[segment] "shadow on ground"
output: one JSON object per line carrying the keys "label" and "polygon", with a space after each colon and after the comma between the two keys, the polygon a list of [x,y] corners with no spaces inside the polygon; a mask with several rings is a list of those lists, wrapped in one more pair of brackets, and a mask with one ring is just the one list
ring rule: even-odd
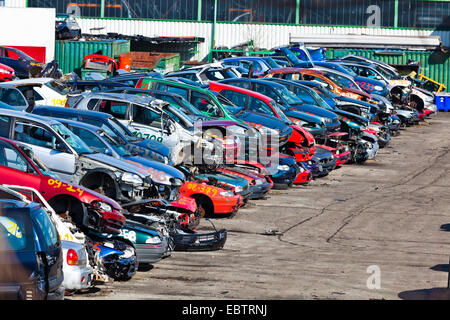
{"label": "shadow on ground", "polygon": [[400,292],[398,295],[399,298],[403,300],[450,300],[450,289],[444,288],[432,288],[430,289],[420,289]]}

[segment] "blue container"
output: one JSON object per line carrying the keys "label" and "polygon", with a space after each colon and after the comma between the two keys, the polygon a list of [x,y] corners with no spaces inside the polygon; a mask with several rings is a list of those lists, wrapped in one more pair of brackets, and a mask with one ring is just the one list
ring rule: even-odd
{"label": "blue container", "polygon": [[446,97],[444,96],[440,96],[436,95],[435,98],[435,103],[437,107],[438,111],[446,111],[445,108],[445,103]]}
{"label": "blue container", "polygon": [[435,103],[437,107],[438,111],[446,111],[444,112],[450,111],[450,93],[437,93],[435,99]]}
{"label": "blue container", "polygon": [[450,111],[450,96],[448,95],[446,96],[445,97],[445,111]]}

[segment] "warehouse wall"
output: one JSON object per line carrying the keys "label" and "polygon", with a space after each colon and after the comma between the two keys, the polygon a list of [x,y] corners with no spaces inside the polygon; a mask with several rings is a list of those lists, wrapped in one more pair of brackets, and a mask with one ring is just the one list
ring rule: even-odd
{"label": "warehouse wall", "polygon": [[45,47],[46,58],[46,62],[53,60],[55,48],[55,9],[37,8],[24,8],[0,7],[0,30],[4,30],[0,34],[0,45],[6,46],[41,47]]}
{"label": "warehouse wall", "polygon": [[[445,46],[450,46],[450,31],[446,31],[434,32],[430,30],[420,30],[373,28],[345,27],[307,26],[284,25],[252,24],[219,23],[216,25],[215,40],[215,45],[230,47],[246,41],[253,40],[256,47],[270,49],[277,46],[288,44],[290,35],[294,37],[309,34],[345,34],[374,35],[421,36],[440,35]],[[205,38],[205,42],[200,45],[199,51],[194,59],[201,60],[208,55],[211,43],[212,31],[212,23],[190,22],[179,22],[131,20],[126,19],[120,20],[79,18],[78,21],[84,33],[91,33],[91,28],[105,27],[99,33],[114,32],[122,33],[128,35],[161,36],[196,36]]]}

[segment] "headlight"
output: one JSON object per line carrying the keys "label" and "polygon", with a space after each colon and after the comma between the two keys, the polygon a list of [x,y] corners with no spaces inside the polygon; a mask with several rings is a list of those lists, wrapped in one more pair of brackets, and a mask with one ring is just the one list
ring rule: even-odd
{"label": "headlight", "polygon": [[164,164],[168,165],[169,163],[169,158],[168,157],[164,157]]}
{"label": "headlight", "polygon": [[374,90],[378,91],[382,91],[383,89],[383,87],[377,85],[377,86],[374,87]]}
{"label": "headlight", "polygon": [[160,244],[161,242],[160,238],[158,237],[152,237],[148,238],[145,242],[147,244]]}
{"label": "headlight", "polygon": [[307,162],[308,165],[312,165],[314,163],[310,160],[308,161]]}
{"label": "headlight", "polygon": [[127,248],[122,252],[124,252],[123,255],[120,256],[120,258],[125,259],[131,258],[134,254],[134,250],[130,249],[132,248]]}
{"label": "headlight", "polygon": [[92,203],[92,205],[95,209],[106,212],[112,212],[113,210],[113,209],[109,204],[102,202],[99,201]]}
{"label": "headlight", "polygon": [[239,186],[236,186],[235,188],[235,192],[238,193],[243,191],[243,188]]}
{"label": "headlight", "polygon": [[121,180],[124,182],[135,185],[142,185],[144,182],[138,175],[127,172],[123,174]]}
{"label": "headlight", "polygon": [[255,185],[262,185],[264,181],[263,179],[259,179],[255,180]]}
{"label": "headlight", "polygon": [[281,165],[276,168],[280,171],[289,171],[290,169],[288,165]]}
{"label": "headlight", "polygon": [[222,196],[227,197],[231,197],[235,196],[235,193],[231,191],[224,191],[219,194]]}

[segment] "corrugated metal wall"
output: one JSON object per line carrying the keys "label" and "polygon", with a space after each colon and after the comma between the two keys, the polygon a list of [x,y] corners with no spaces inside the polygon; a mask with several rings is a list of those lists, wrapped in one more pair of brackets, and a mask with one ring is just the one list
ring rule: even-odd
{"label": "corrugated metal wall", "polygon": [[[450,47],[450,31],[413,30],[401,29],[369,28],[345,27],[307,26],[283,25],[251,24],[219,23],[216,25],[215,40],[215,45],[229,47],[252,40],[256,47],[268,49],[289,43],[290,36],[294,37],[309,34],[325,34],[331,36],[335,34],[384,35],[395,36],[421,36],[440,35],[445,45]],[[105,27],[100,33],[111,32],[117,32],[127,35],[160,36],[195,36],[205,38],[205,42],[200,45],[198,54],[193,58],[200,61],[208,55],[211,43],[212,29],[212,23],[151,21],[131,20],[89,19],[83,18],[78,20],[83,32],[86,33],[91,33],[91,28]]]}
{"label": "corrugated metal wall", "polygon": [[[447,91],[450,91],[450,53],[445,53],[438,51],[434,52],[426,51],[396,51],[357,49],[327,49],[327,56],[330,58],[341,57],[350,54],[361,56],[371,59],[378,60],[392,65],[407,64],[409,60],[411,60],[419,62],[421,66],[421,73],[426,76],[434,80],[447,86]],[[385,52],[391,53],[395,52],[400,55],[382,54]]]}
{"label": "corrugated metal wall", "polygon": [[4,3],[5,3],[5,7],[21,8],[25,8],[27,4],[27,1],[25,0],[5,0]]}

